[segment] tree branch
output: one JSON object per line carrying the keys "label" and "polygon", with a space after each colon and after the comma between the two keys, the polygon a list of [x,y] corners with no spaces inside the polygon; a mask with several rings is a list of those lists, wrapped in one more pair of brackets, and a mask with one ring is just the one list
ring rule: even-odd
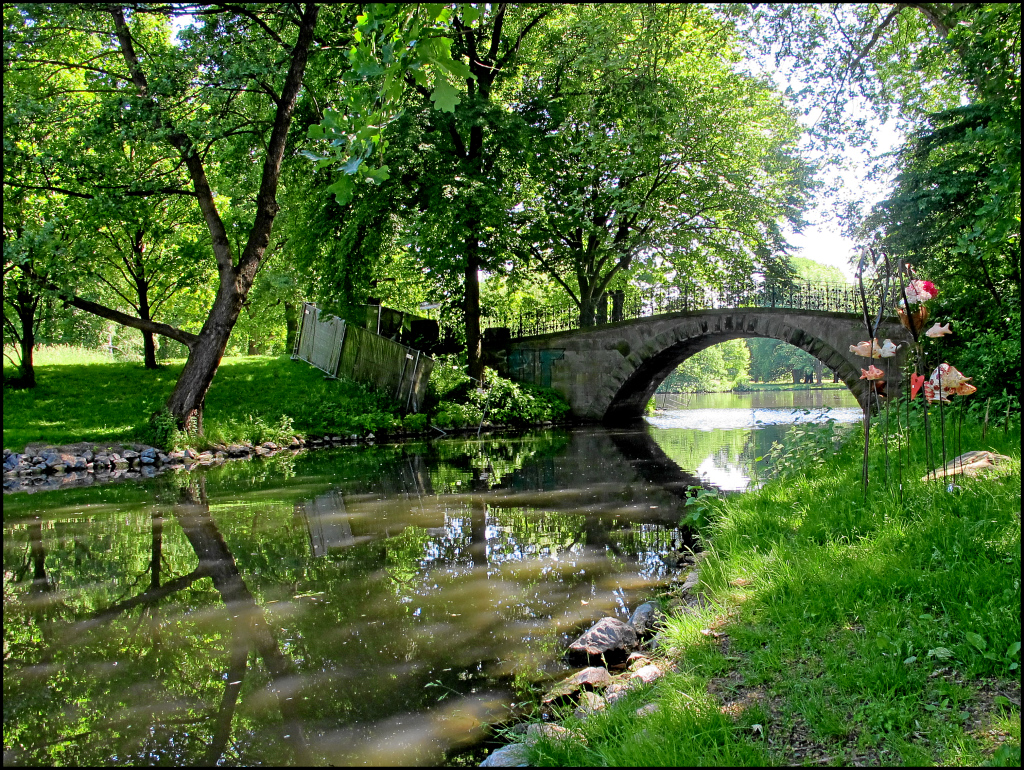
{"label": "tree branch", "polygon": [[38,285],[56,294],[61,300],[67,304],[103,318],[114,321],[123,325],[167,337],[178,341],[190,348],[199,339],[198,335],[186,332],[166,324],[140,319],[124,313],[73,295],[69,291],[38,275],[31,267],[25,266],[23,269],[26,275]]}
{"label": "tree branch", "polygon": [[902,9],[902,4],[897,4],[887,15],[875,30],[871,38],[859,54],[851,61],[849,69],[856,69],[878,41],[886,28],[899,14]]}
{"label": "tree branch", "polygon": [[515,43],[501,58],[496,64],[497,69],[503,68],[510,60],[516,56],[524,38],[536,24],[552,12],[551,10],[545,10],[532,19],[520,33]]}
{"label": "tree branch", "polygon": [[[206,176],[203,162],[187,134],[179,131],[165,118],[155,114],[154,121],[170,132],[167,138],[170,144],[179,150],[192,179],[196,196],[211,236],[214,254],[223,280],[230,280],[235,272],[229,240],[222,220],[216,207],[212,190]],[[110,10],[125,61],[140,96],[148,101],[155,113],[158,109],[155,100],[149,99],[148,84],[135,53],[131,35],[121,8],[113,5]]]}
{"label": "tree branch", "polygon": [[291,64],[283,86],[267,148],[257,200],[256,215],[244,250],[239,260],[239,270],[252,277],[268,244],[273,221],[280,207],[276,200],[276,193],[292,115],[302,83],[310,47],[320,7],[315,3],[306,3],[301,18],[299,33],[293,51]]}
{"label": "tree branch", "polygon": [[533,255],[541,265],[565,290],[573,301],[580,307],[581,302],[573,291],[558,274],[558,273],[552,266],[548,264],[539,251],[535,246],[531,245],[530,250]]}
{"label": "tree branch", "polygon": [[[180,195],[190,197],[196,197],[196,192],[169,187],[163,188],[156,188],[149,190],[130,190],[120,186],[104,186],[93,184],[92,187],[103,190],[116,191],[122,195],[130,197],[146,197],[154,195]],[[4,185],[20,189],[43,190],[57,192],[74,197],[86,199],[94,199],[96,195],[83,193],[55,186],[45,185],[29,185],[5,180]]]}

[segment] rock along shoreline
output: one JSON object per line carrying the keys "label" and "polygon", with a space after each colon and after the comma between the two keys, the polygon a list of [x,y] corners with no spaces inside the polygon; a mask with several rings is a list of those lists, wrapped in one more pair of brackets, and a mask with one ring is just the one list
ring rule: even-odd
{"label": "rock along shoreline", "polygon": [[[481,763],[481,767],[526,767],[529,747],[540,738],[575,741],[583,738],[578,732],[557,722],[559,714],[571,713],[581,721],[608,708],[622,708],[625,696],[631,692],[645,688],[676,668],[661,652],[665,645],[658,632],[664,615],[658,601],[640,603],[627,622],[609,616],[599,619],[570,645],[563,656],[569,664],[586,666],[551,687],[541,700],[543,718],[553,720],[515,724],[509,732],[514,741],[492,751]],[[687,555],[679,564],[686,579],[662,593],[667,609],[683,612],[704,602],[704,598],[697,590],[701,553]],[[644,717],[659,711],[659,704],[648,702],[637,706],[634,700],[633,705],[638,716]]]}
{"label": "rock along shoreline", "polygon": [[[376,445],[377,435],[370,433],[365,435],[328,435],[304,438],[296,435],[286,444],[269,441],[258,444],[244,442],[230,445],[219,444],[203,450],[186,449],[167,452],[146,444],[126,442],[82,442],[57,446],[43,443],[28,444],[23,452],[14,452],[7,448],[3,449],[4,493],[37,492],[121,481],[151,478],[169,471],[189,471],[216,466],[233,461],[272,457],[282,453],[297,454],[307,450],[358,445]],[[393,433],[381,436],[381,442],[391,443],[409,440],[426,440],[477,433],[477,428]],[[483,424],[484,435],[568,426],[575,423],[546,421],[532,426],[517,427]]]}

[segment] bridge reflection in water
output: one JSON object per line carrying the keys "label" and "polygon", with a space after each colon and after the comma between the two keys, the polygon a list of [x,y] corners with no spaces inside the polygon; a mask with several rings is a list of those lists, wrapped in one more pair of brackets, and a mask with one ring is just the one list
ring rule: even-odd
{"label": "bridge reflection in water", "polygon": [[182,480],[158,478],[130,489],[115,485],[5,498],[5,661],[6,764],[256,764],[433,764],[474,740],[536,681],[564,670],[558,656],[573,634],[598,616],[625,613],[674,574],[662,557],[692,543],[678,524],[687,488],[700,482],[675,466],[645,432],[594,429],[491,440],[448,440],[418,445],[351,448],[228,466]]}

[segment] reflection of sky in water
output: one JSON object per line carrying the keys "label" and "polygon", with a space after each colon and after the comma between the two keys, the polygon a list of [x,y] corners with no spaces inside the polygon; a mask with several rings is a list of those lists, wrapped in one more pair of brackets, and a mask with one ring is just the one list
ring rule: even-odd
{"label": "reflection of sky in water", "polygon": [[862,415],[859,407],[786,406],[777,407],[767,406],[722,408],[660,409],[646,418],[653,436],[671,458],[684,469],[694,472],[704,481],[726,491],[743,491],[755,484],[755,472],[764,472],[767,460],[757,462],[755,458],[765,456],[774,441],[784,442],[787,430],[794,425],[822,425],[831,420],[843,424],[855,423]]}
{"label": "reflection of sky in water", "polygon": [[832,418],[838,422],[855,422],[861,418],[861,409],[854,407],[834,408],[767,408],[745,409],[740,408],[718,409],[659,410],[652,416],[647,417],[647,421],[653,426],[664,429],[674,428],[706,431],[754,428],[760,425],[786,425],[802,423],[822,423]]}

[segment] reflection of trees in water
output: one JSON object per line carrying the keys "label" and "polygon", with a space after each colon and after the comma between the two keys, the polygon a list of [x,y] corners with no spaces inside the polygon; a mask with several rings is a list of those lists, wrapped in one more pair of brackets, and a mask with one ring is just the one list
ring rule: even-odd
{"label": "reflection of trees in water", "polygon": [[[310,760],[289,679],[294,678],[293,666],[280,649],[265,615],[242,579],[232,554],[212,521],[201,477],[184,489],[173,513],[199,564],[188,573],[164,582],[164,519],[156,510],[150,513],[149,539],[119,537],[122,552],[130,542],[138,555],[148,555],[146,589],[98,610],[81,614],[77,595],[62,604],[61,618],[53,618],[53,602],[32,601],[32,596],[8,591],[8,575],[4,573],[5,653],[14,639],[8,637],[8,625],[17,616],[46,631],[35,645],[16,645],[23,657],[5,659],[5,724],[5,759],[21,763],[104,764],[116,756],[120,762],[150,763],[154,755],[178,764],[217,764],[229,744],[237,700],[245,676],[250,650],[258,656],[278,693],[279,708],[295,759],[302,765]],[[210,578],[228,616],[229,636],[226,673],[220,673],[210,659],[210,632],[174,638],[173,650],[162,645],[160,602],[189,588],[204,578]],[[39,520],[26,525],[35,590],[50,588],[46,574],[46,554]],[[208,690],[217,688],[222,678],[224,690],[218,708],[208,713],[195,698],[180,699],[191,683]],[[85,550],[76,536],[70,560],[78,566],[110,560],[108,551]],[[59,691],[64,699],[58,712],[37,707],[39,692]],[[31,663],[48,661],[58,663],[41,684]],[[98,667],[88,665],[90,647],[105,663]],[[166,685],[173,690],[185,684],[184,691],[163,693],[164,703],[156,690]],[[166,679],[168,668],[180,676]],[[27,671],[18,666],[22,660],[30,664]],[[185,683],[198,674],[203,681]],[[109,712],[101,705],[113,699]],[[129,583],[140,584],[138,573]]]}
{"label": "reflection of trees in water", "polygon": [[[19,762],[72,764],[145,763],[280,762],[303,754],[302,727],[322,733],[341,724],[366,723],[434,703],[439,690],[424,689],[432,681],[465,695],[478,688],[495,658],[550,661],[562,640],[550,617],[582,621],[580,596],[590,596],[590,581],[617,569],[603,557],[609,551],[647,575],[655,552],[672,547],[677,513],[655,482],[658,459],[623,454],[604,432],[540,439],[440,442],[419,452],[379,447],[326,458],[334,488],[314,497],[300,467],[288,482],[271,479],[243,491],[245,474],[226,476],[212,503],[199,477],[160,506],[109,508],[102,514],[9,526],[5,543],[5,615],[7,736]],[[32,579],[47,595],[33,605]],[[292,750],[283,752],[277,736],[289,734]],[[376,516],[388,505],[407,516]],[[662,519],[649,510],[651,500],[661,505]],[[301,691],[317,695],[300,705]],[[329,483],[314,476],[319,492]],[[464,484],[448,484],[447,472]]]}

